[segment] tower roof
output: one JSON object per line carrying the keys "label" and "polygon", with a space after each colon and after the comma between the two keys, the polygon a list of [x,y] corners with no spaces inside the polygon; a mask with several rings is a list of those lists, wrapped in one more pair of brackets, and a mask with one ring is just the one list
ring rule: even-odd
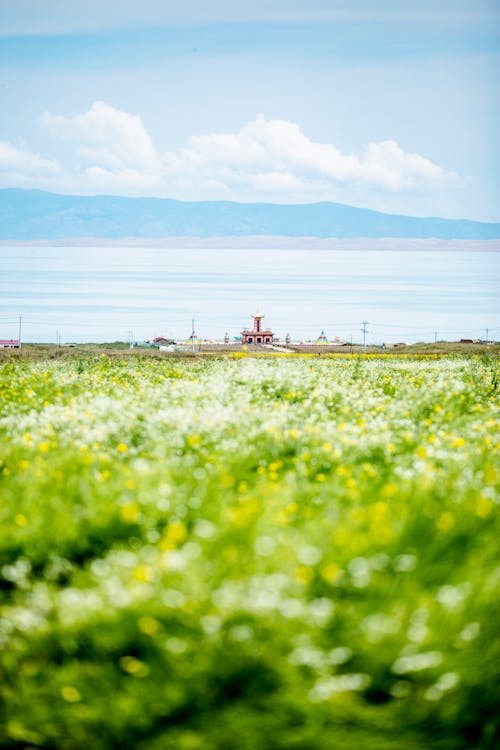
{"label": "tower roof", "polygon": [[254,313],[252,317],[255,319],[256,318],[262,318],[265,316],[258,311],[255,313]]}

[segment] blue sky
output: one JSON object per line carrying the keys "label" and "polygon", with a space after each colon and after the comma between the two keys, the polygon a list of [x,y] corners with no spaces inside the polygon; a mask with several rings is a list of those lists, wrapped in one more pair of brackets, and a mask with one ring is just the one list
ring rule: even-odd
{"label": "blue sky", "polygon": [[34,187],[58,192],[164,196],[188,199],[259,200],[285,202],[332,200],[398,213],[500,220],[498,118],[500,107],[500,4],[494,0],[350,0],[269,0],[238,2],[187,0],[181,2],[106,0],[69,3],[64,0],[2,0],[0,7],[0,181],[2,187]]}

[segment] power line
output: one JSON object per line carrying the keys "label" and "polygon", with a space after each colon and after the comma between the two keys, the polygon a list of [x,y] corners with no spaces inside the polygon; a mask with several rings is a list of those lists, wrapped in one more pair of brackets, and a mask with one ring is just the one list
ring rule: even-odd
{"label": "power line", "polygon": [[[372,327],[379,329],[394,329],[436,334],[437,332],[429,327],[383,323],[371,323]],[[59,322],[60,327],[79,327],[86,326],[94,328],[104,327],[108,328],[114,325],[114,321],[104,322],[79,319],[72,321],[66,318],[66,322]],[[231,324],[221,318],[205,318],[204,325],[217,326],[232,330],[240,330],[243,324]],[[32,326],[45,325],[52,325],[55,319],[35,319],[34,314],[28,317],[22,316],[23,324]],[[332,330],[351,329],[358,323],[334,322],[324,324],[323,328]],[[463,328],[457,329],[441,328],[440,333],[464,333],[477,331],[479,328]],[[186,316],[168,317],[168,327],[173,324],[186,325]],[[158,318],[143,320],[136,319],[138,327],[146,327],[158,324]],[[301,330],[315,331],[321,327],[315,324],[308,324],[300,323]],[[2,323],[16,323],[20,318],[0,318]],[[488,335],[493,331],[500,330],[497,326],[484,329]],[[290,326],[290,320],[286,322],[279,320],[277,325]]]}

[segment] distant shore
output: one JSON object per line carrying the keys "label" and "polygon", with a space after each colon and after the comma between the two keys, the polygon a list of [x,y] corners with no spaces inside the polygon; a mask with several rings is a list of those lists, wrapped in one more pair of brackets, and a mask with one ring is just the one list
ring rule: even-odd
{"label": "distant shore", "polygon": [[237,250],[254,249],[313,250],[338,251],[392,251],[396,252],[407,251],[456,252],[500,252],[500,240],[452,240],[411,238],[325,238],[251,235],[253,236],[217,237],[175,237],[153,238],[126,237],[118,239],[86,237],[81,238],[24,240],[0,240],[0,247],[26,246],[37,247],[123,247],[181,249],[233,249]]}

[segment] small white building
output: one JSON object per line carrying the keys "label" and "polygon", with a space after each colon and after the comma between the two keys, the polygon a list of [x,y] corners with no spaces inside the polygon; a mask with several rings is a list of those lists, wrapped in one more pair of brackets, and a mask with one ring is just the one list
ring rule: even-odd
{"label": "small white building", "polygon": [[10,340],[0,340],[0,348],[21,348],[21,345],[20,340],[8,339]]}

